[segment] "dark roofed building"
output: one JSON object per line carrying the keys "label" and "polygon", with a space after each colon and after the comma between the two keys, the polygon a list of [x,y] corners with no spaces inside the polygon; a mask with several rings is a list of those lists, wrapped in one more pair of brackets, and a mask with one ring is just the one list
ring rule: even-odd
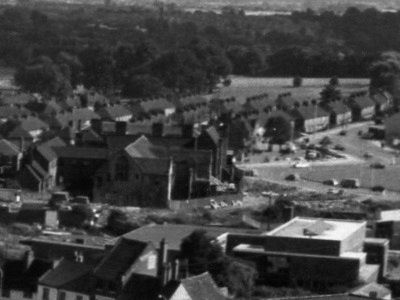
{"label": "dark roofed building", "polygon": [[302,131],[308,133],[319,131],[325,129],[329,126],[330,118],[330,114],[316,103],[304,103],[304,104],[295,108],[291,112],[295,120],[295,127],[298,131]]}
{"label": "dark roofed building", "polygon": [[337,100],[332,100],[324,106],[323,106],[330,114],[330,124],[333,125],[343,125],[351,122],[352,120],[352,112],[349,106],[346,105],[342,99],[335,99]]}
{"label": "dark roofed building", "polygon": [[16,145],[5,139],[1,139],[0,142],[0,165],[3,166],[11,167],[11,172],[15,172],[19,171],[21,163],[22,157],[22,152]]}
{"label": "dark roofed building", "polygon": [[88,299],[91,295],[93,287],[92,274],[93,266],[79,262],[62,259],[56,267],[48,271],[39,279],[38,286],[38,299],[58,299],[62,298],[67,299],[78,299],[78,295],[83,299]]}
{"label": "dark roofed building", "polygon": [[361,92],[357,93],[351,94],[348,100],[348,105],[351,107],[352,111],[353,120],[355,121],[366,120],[371,119],[375,114],[375,103],[372,99],[367,93],[368,92]]}

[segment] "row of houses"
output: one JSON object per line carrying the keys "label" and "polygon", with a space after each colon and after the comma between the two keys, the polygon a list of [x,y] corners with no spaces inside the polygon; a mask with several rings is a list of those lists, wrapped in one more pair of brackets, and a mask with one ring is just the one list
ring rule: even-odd
{"label": "row of houses", "polygon": [[336,99],[323,103],[319,100],[304,101],[300,102],[290,93],[286,93],[279,95],[277,99],[270,99],[267,94],[262,94],[247,98],[245,103],[241,106],[237,104],[234,98],[220,99],[214,99],[212,105],[213,111],[224,112],[229,112],[236,115],[240,115],[249,122],[256,132],[263,132],[268,119],[277,115],[285,117],[289,122],[293,124],[295,130],[301,132],[310,133],[322,130],[332,126],[339,126],[355,121],[368,120],[387,111],[392,106],[392,98],[389,93],[383,92],[373,95],[368,95],[366,92],[352,93],[349,97]]}

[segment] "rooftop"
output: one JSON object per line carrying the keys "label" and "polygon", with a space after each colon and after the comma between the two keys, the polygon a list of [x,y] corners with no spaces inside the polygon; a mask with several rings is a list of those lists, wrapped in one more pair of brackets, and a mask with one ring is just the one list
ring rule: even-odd
{"label": "rooftop", "polygon": [[336,220],[328,219],[323,219],[305,218],[297,217],[266,234],[272,236],[299,238],[314,238],[326,240],[344,240],[358,230],[365,226],[366,222]]}

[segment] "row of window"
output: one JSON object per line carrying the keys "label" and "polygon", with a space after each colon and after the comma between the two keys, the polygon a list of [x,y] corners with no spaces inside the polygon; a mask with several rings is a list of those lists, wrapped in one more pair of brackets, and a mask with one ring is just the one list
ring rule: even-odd
{"label": "row of window", "polygon": [[[50,289],[48,288],[43,288],[43,293],[42,300],[53,300],[55,299],[50,299]],[[57,300],[66,300],[66,292],[60,291],[57,295]],[[83,296],[81,295],[76,295],[75,300],[83,300]]]}

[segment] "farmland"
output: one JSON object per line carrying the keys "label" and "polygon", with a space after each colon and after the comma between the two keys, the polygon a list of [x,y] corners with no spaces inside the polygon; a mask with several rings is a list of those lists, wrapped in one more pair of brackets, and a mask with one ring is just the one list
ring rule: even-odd
{"label": "farmland", "polygon": [[[222,98],[235,96],[238,101],[242,103],[244,102],[246,98],[257,94],[268,93],[271,98],[276,98],[279,94],[289,92],[301,101],[318,98],[321,91],[325,85],[329,82],[329,78],[304,78],[302,86],[298,88],[294,88],[292,84],[292,78],[259,78],[239,77],[233,76],[231,85],[228,87],[222,87],[215,95]],[[352,92],[363,90],[367,90],[369,85],[369,79],[362,79],[344,78],[339,80],[340,84],[340,88],[343,94],[346,95]]]}

